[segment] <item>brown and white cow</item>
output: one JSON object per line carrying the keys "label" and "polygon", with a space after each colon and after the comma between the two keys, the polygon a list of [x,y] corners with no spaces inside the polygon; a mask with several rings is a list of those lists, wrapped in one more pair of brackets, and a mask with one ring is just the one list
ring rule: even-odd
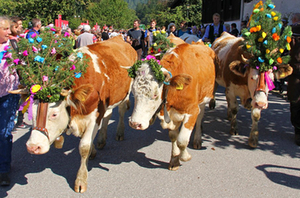
{"label": "brown and white cow", "polygon": [[161,61],[162,69],[167,79],[170,78],[169,71],[173,76],[169,81],[170,85],[166,85],[162,82],[158,82],[150,68],[148,63],[143,63],[136,73],[137,75],[134,80],[132,88],[132,92],[134,96],[135,102],[133,113],[129,121],[129,125],[135,129],[144,130],[149,127],[149,123],[153,116],[158,113],[162,128],[169,129],[169,136],[172,142],[172,150],[171,159],[169,165],[169,170],[177,170],[180,165],[180,161],[187,161],[191,159],[191,155],[188,153],[187,148],[194,125],[196,124],[195,133],[193,143],[194,148],[201,148],[202,139],[201,138],[201,123],[204,113],[205,105],[213,96],[215,77],[215,53],[208,47],[202,44],[189,44],[185,43],[176,46],[176,48],[169,50],[163,57]]}
{"label": "brown and white cow", "polygon": [[[213,43],[212,48],[215,52],[219,60],[219,67],[216,68],[216,86],[220,85],[226,88],[225,91],[226,98],[228,105],[228,117],[231,122],[230,134],[238,134],[237,127],[236,117],[238,110],[238,106],[237,97],[239,97],[243,106],[248,109],[251,109],[252,126],[248,143],[253,148],[257,147],[258,143],[258,122],[260,118],[262,109],[266,109],[268,106],[268,99],[267,99],[269,90],[265,80],[267,74],[271,80],[275,75],[271,72],[261,73],[256,69],[247,66],[247,60],[245,57],[253,58],[243,50],[243,37],[235,37],[225,32]],[[292,68],[288,65],[280,65],[277,73],[281,78],[291,74]],[[210,106],[214,107],[215,104],[213,100],[210,104]]]}
{"label": "brown and white cow", "polygon": [[[37,120],[40,124],[42,118],[40,112],[46,112],[44,119],[44,127],[47,133],[42,133],[38,126],[32,129],[31,135],[26,144],[29,152],[33,154],[43,154],[49,151],[50,145],[64,132],[67,127],[69,128],[67,133],[71,133],[76,136],[81,138],[79,146],[79,152],[81,156],[81,164],[77,174],[74,190],[77,192],[85,192],[87,188],[87,163],[89,156],[94,157],[96,153],[93,143],[93,141],[100,126],[103,134],[99,136],[98,143],[101,146],[105,145],[107,124],[114,107],[119,106],[119,111],[120,117],[117,132],[117,139],[123,139],[124,133],[124,120],[123,120],[132,81],[128,76],[127,70],[121,67],[132,66],[137,59],[136,51],[128,44],[126,44],[120,35],[106,41],[86,46],[79,49],[90,60],[84,77],[76,78],[74,85],[66,94],[65,100],[58,102],[43,105],[36,99],[33,107],[33,126],[37,126]],[[66,110],[70,107],[70,111]]]}

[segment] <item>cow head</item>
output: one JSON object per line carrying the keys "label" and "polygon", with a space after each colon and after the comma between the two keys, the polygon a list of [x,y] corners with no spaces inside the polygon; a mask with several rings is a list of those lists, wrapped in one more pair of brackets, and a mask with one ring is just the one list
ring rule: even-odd
{"label": "cow head", "polygon": [[[146,130],[149,126],[149,122],[153,116],[157,114],[162,103],[164,98],[163,93],[163,87],[164,83],[157,80],[148,63],[142,63],[140,68],[136,72],[136,76],[133,82],[132,88],[132,92],[135,100],[134,104],[134,108],[131,118],[130,116],[129,124],[132,128],[140,130]],[[170,77],[169,71],[168,73],[163,67],[162,70],[165,76],[165,82],[169,81]]]}
{"label": "cow head", "polygon": [[[252,109],[266,109],[268,106],[268,99],[267,101],[268,92],[272,89],[273,89],[274,74],[272,70],[265,72],[261,72],[258,70],[254,68],[247,66],[248,61],[242,54],[241,56],[241,60],[237,60],[232,62],[229,66],[231,70],[232,71],[236,74],[240,76],[247,77],[248,87],[252,100]],[[276,73],[277,78],[283,78],[291,74],[292,73],[292,69],[293,68],[288,65],[280,65],[277,70]]]}
{"label": "cow head", "polygon": [[[63,90],[61,94],[65,96],[65,100],[61,100],[57,102],[48,103],[37,100],[34,101],[30,110],[32,114],[33,128],[29,139],[26,144],[28,152],[32,154],[43,154],[48,152],[51,144],[57,140],[61,142],[61,139],[58,139],[62,133],[66,130],[68,126],[73,129],[78,127],[75,122],[70,122],[70,113],[68,110],[69,106],[75,109],[80,113],[84,113],[84,103],[93,91],[93,85],[83,85],[73,90]],[[22,90],[14,91],[10,93],[19,94],[26,94],[23,88]]]}

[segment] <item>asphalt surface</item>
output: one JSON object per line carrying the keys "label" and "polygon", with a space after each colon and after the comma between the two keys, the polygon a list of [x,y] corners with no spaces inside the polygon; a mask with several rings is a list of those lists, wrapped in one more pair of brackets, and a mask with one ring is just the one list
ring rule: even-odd
{"label": "asphalt surface", "polygon": [[30,129],[19,129],[14,133],[13,156],[11,179],[11,185],[7,187],[0,187],[0,197],[52,198],[81,197],[127,198],[158,197],[176,198],[187,197],[203,197],[208,198],[223,197],[269,198],[300,197],[300,148],[295,145],[293,129],[290,123],[289,103],[285,100],[284,95],[274,92],[269,94],[269,108],[263,111],[259,124],[260,135],[258,148],[252,150],[247,144],[251,123],[250,112],[241,107],[238,116],[239,136],[229,136],[230,124],[226,117],[227,106],[223,88],[219,88],[217,94],[217,104],[215,110],[206,109],[203,127],[204,132],[203,139],[203,150],[194,150],[190,144],[188,149],[193,158],[188,162],[182,162],[182,166],[176,171],[171,171],[167,169],[171,151],[171,146],[167,130],[162,130],[158,120],[148,129],[144,131],[138,131],[128,127],[128,118],[131,114],[132,108],[126,113],[125,140],[120,142],[114,139],[117,126],[117,109],[115,109],[108,130],[107,144],[103,150],[98,150],[96,158],[88,163],[88,190],[82,194],[75,193],[73,187],[80,161],[78,150],[79,139],[73,136],[65,136],[65,143],[63,148],[59,150],[52,147],[48,153],[43,155],[32,155],[27,153],[25,144],[29,137]]}

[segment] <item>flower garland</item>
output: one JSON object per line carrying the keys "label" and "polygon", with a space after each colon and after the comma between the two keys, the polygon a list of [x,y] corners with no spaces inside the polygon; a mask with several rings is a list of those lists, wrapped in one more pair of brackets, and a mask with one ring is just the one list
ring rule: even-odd
{"label": "flower garland", "polygon": [[[16,50],[9,48],[5,56],[8,63],[12,65],[11,69],[17,69],[20,76],[20,80],[21,84],[25,85],[27,89],[31,91],[26,101],[31,103],[35,98],[46,102],[56,102],[63,99],[63,97],[60,93],[63,88],[71,88],[75,78],[80,78],[83,73],[85,73],[87,66],[87,60],[81,52],[74,52],[72,40],[67,37],[69,35],[62,35],[58,36],[54,35],[55,31],[55,28],[47,28],[43,31],[41,31],[40,35],[34,34],[28,39],[24,39],[25,35],[21,35],[23,38],[18,43],[18,47]],[[24,104],[23,107],[28,106]],[[75,55],[69,56],[74,53]]]}
{"label": "flower garland", "polygon": [[152,32],[153,34],[153,43],[150,47],[148,51],[149,54],[155,54],[159,53],[163,54],[169,49],[175,46],[175,44],[171,43],[169,39],[166,37],[167,35],[166,31],[162,30],[162,31],[157,30]]}
{"label": "flower garland", "polygon": [[290,50],[290,45],[292,32],[289,26],[286,27],[281,35],[280,34],[282,28],[281,15],[279,12],[273,10],[276,6],[270,1],[272,0],[267,0],[263,5],[262,1],[261,1],[255,5],[250,21],[248,29],[242,29],[242,35],[244,39],[244,49],[248,52],[254,56],[254,58],[250,59],[250,66],[260,71],[261,72],[265,72],[271,70],[277,70],[277,66],[282,64],[286,64],[290,61],[290,56],[283,53]]}
{"label": "flower garland", "polygon": [[162,71],[161,70],[162,66],[160,65],[160,61],[155,58],[154,56],[150,55],[149,55],[145,58],[147,59],[138,60],[129,70],[128,68],[128,73],[129,77],[134,78],[136,77],[136,71],[140,68],[143,63],[148,63],[151,69],[154,74],[156,79],[160,82],[163,82],[165,79],[165,77]]}

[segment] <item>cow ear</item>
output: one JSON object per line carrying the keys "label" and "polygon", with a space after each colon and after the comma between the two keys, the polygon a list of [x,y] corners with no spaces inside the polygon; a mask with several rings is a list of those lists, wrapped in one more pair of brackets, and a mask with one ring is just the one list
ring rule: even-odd
{"label": "cow ear", "polygon": [[276,73],[275,74],[275,75],[277,79],[281,79],[286,77],[292,74],[293,70],[293,68],[288,64],[286,65],[282,65],[278,66],[278,69]]}
{"label": "cow ear", "polygon": [[246,76],[247,67],[246,69],[245,64],[238,60],[231,62],[229,66],[230,70],[237,75],[244,77]]}
{"label": "cow ear", "polygon": [[171,86],[176,88],[177,90],[181,90],[186,86],[190,84],[192,80],[192,76],[191,76],[187,74],[181,74],[174,76],[171,80],[170,84]]}
{"label": "cow ear", "polygon": [[94,91],[94,87],[90,84],[86,84],[88,85],[83,85],[73,90],[73,93],[70,95],[70,99],[77,109],[80,109],[82,105],[88,98],[90,94]]}

